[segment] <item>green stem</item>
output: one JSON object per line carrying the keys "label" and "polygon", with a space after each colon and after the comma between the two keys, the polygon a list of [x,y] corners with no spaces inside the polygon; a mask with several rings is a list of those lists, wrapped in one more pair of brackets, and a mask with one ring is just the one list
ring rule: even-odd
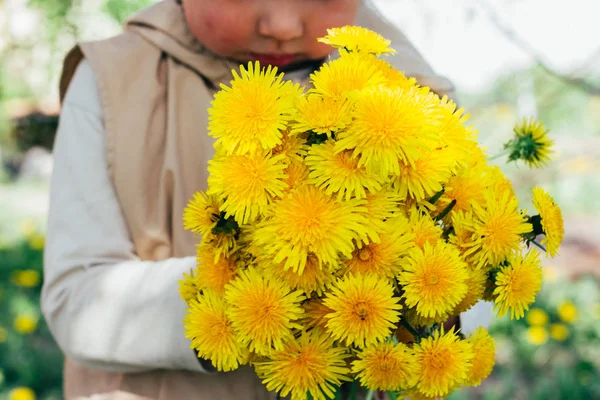
{"label": "green stem", "polygon": [[389,400],[397,400],[397,397],[395,393],[390,391],[387,392],[389,398],[391,399]]}
{"label": "green stem", "polygon": [[417,330],[407,321],[403,318],[400,318],[400,324],[404,327],[414,336],[416,342],[417,341],[418,342],[421,337],[420,336]]}
{"label": "green stem", "polygon": [[368,392],[365,400],[373,400],[375,395],[375,391],[371,390],[368,391]]}
{"label": "green stem", "polygon": [[441,220],[445,217],[447,216],[457,203],[456,199],[454,199],[446,207],[435,219],[436,221],[440,221]]}
{"label": "green stem", "polygon": [[350,394],[350,400],[357,400],[357,399],[358,382],[354,381],[351,383]]}
{"label": "green stem", "polygon": [[547,252],[546,248],[536,241],[534,240],[532,240],[529,242],[533,244],[545,252]]}
{"label": "green stem", "polygon": [[488,161],[491,161],[507,155],[510,154],[511,149],[506,149],[496,154],[495,155],[488,158]]}
{"label": "green stem", "polygon": [[429,201],[430,204],[434,205],[441,197],[445,192],[445,190],[443,187],[442,190],[441,190],[434,195]]}

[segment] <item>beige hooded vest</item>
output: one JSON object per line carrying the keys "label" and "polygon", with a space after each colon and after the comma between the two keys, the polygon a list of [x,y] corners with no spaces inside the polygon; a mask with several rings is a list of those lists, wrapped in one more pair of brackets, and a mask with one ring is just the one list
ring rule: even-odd
{"label": "beige hooded vest", "polygon": [[[221,83],[230,83],[231,70],[239,66],[206,52],[188,30],[181,8],[174,0],[165,0],[145,10],[128,21],[123,33],[110,39],[80,44],[71,51],[65,61],[60,90],[63,96],[80,61],[85,57],[97,76],[105,119],[107,161],[110,175],[138,256],[143,260],[161,260],[194,255],[197,237],[182,229],[181,215],[186,204],[196,191],[207,188],[207,163],[213,154],[213,140],[207,135],[208,110],[215,88]],[[203,374],[181,371],[159,371],[135,374],[122,374],[92,370],[65,360],[65,397],[69,399],[101,394],[101,399],[191,399],[208,400],[275,399],[274,395],[265,391],[251,369],[245,368],[229,373]],[[403,34],[366,6],[362,6],[356,24],[375,30],[391,40],[397,54],[388,59],[392,64],[439,94],[452,94],[453,87],[447,80],[434,74]]]}

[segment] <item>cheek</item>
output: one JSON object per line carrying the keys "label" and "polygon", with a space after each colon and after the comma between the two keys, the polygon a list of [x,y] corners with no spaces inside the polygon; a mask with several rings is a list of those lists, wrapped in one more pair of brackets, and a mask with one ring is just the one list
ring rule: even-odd
{"label": "cheek", "polygon": [[222,56],[230,56],[236,52],[245,48],[247,43],[251,41],[253,33],[252,24],[248,17],[235,12],[229,12],[226,10],[206,9],[196,12],[186,12],[186,18],[189,27],[196,38],[210,50]]}

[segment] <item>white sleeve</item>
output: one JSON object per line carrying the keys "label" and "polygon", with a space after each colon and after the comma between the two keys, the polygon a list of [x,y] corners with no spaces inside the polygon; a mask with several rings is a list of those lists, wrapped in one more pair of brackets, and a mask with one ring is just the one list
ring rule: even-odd
{"label": "white sleeve", "polygon": [[119,372],[137,372],[155,369],[179,369],[203,371],[184,333],[183,320],[187,304],[178,295],[178,282],[184,273],[195,267],[195,258],[191,257],[155,262],[143,262],[137,257],[107,170],[102,106],[94,72],[85,60],[79,67],[72,81],[63,106],[54,151],[54,168],[50,190],[50,204],[44,266],[44,285],[42,295],[42,309],[50,329],[63,352],[75,362],[90,367]]}

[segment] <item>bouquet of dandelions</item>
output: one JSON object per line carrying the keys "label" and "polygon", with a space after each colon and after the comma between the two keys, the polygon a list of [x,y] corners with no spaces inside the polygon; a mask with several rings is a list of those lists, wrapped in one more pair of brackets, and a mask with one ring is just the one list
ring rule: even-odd
{"label": "bouquet of dandelions", "polygon": [[[216,154],[209,164],[208,191],[196,193],[183,214],[185,228],[203,236],[197,250],[197,269],[181,281],[180,292],[189,305],[184,331],[199,357],[209,360],[219,371],[230,371],[249,363],[269,390],[294,399],[339,398],[341,384],[348,381],[350,398],[355,398],[358,384],[371,391],[385,391],[392,397],[432,398],[446,395],[456,388],[478,385],[490,374],[495,360],[494,341],[483,327],[466,337],[458,329],[444,329],[444,322],[465,311],[482,299],[495,302],[497,313],[521,319],[541,287],[542,273],[538,248],[545,244],[549,255],[555,255],[563,237],[562,214],[549,195],[537,187],[532,194],[538,215],[527,215],[521,210],[510,182],[477,145],[474,130],[465,125],[467,118],[448,97],[441,98],[404,75],[378,56],[393,52],[387,39],[362,27],[331,28],[321,41],[339,49],[340,57],[327,63],[311,76],[312,90],[282,80],[276,69],[251,63],[215,96],[210,112],[209,132],[215,139]],[[511,160],[521,159],[534,167],[548,160],[551,143],[542,124],[527,119],[515,129],[515,138],[505,146]],[[546,235],[541,244],[535,241],[539,234]]]}

